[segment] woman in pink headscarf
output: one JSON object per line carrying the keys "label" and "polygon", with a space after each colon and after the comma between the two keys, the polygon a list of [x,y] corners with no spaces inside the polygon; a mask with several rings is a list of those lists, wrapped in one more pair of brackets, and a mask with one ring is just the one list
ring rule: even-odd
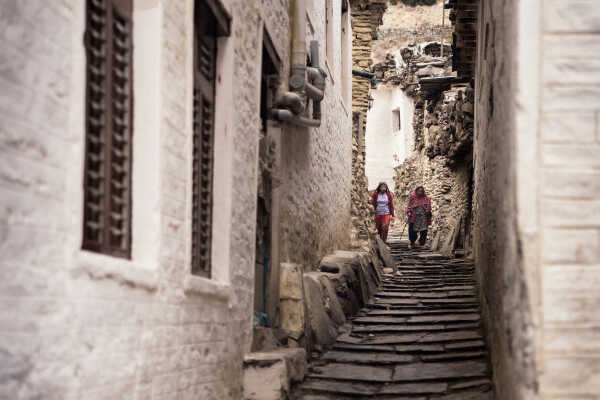
{"label": "woman in pink headscarf", "polygon": [[427,236],[428,227],[431,223],[432,212],[431,211],[431,199],[425,194],[425,190],[423,186],[419,186],[411,193],[406,212],[408,216],[409,230],[409,241],[410,239],[409,249],[411,249],[415,246],[415,242],[419,239],[420,248],[425,248]]}

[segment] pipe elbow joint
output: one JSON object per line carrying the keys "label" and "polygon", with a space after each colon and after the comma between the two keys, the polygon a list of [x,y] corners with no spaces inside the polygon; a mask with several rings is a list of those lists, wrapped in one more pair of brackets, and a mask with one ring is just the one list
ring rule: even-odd
{"label": "pipe elbow joint", "polygon": [[307,97],[315,101],[322,101],[324,97],[324,91],[313,85],[307,82],[306,84],[305,82],[306,93]]}

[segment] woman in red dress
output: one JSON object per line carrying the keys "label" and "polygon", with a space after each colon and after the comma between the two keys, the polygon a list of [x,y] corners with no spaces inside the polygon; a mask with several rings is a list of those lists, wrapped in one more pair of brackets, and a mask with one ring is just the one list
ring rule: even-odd
{"label": "woman in red dress", "polygon": [[382,181],[372,195],[372,202],[375,212],[375,224],[380,237],[385,242],[387,242],[387,237],[390,223],[394,216],[394,208],[393,199],[391,193],[389,192],[387,184]]}

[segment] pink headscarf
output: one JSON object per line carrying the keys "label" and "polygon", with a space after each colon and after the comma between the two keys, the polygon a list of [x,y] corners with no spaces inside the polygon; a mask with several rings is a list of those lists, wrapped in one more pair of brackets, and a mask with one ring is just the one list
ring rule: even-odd
{"label": "pink headscarf", "polygon": [[423,186],[418,186],[411,192],[407,208],[407,212],[409,212],[416,207],[421,206],[425,207],[426,212],[431,213],[431,201],[429,197],[425,194],[422,196],[418,196],[417,191],[422,188],[424,192],[425,191]]}

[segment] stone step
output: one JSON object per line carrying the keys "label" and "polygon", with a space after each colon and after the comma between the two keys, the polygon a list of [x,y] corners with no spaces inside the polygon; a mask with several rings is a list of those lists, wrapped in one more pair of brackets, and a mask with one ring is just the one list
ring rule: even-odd
{"label": "stone step", "polygon": [[480,340],[474,340],[472,341],[457,342],[442,344],[423,344],[419,343],[415,344],[385,345],[380,345],[374,344],[368,345],[345,343],[336,343],[333,349],[338,350],[356,352],[389,352],[403,354],[430,354],[445,353],[452,354],[474,352],[482,351],[485,346],[484,342]]}
{"label": "stone step", "polygon": [[[307,382],[302,385],[303,389],[310,390],[322,393],[328,393],[348,395],[354,397],[370,397],[378,395],[386,396],[393,395],[432,395],[445,393],[448,389],[447,383],[432,383],[428,382],[424,383],[386,384],[360,383],[350,382],[341,382],[333,380],[328,380],[314,379]],[[411,400],[420,399],[425,400],[425,397],[410,397]],[[393,398],[398,400],[398,397]]]}
{"label": "stone step", "polygon": [[357,317],[351,320],[354,323],[363,325],[368,324],[395,324],[404,323],[408,324],[415,323],[426,323],[449,322],[479,321],[480,317],[478,314],[470,313],[472,314],[451,314],[445,313],[441,315],[410,316],[408,317],[396,316],[398,317],[372,316]]}
{"label": "stone step", "polygon": [[461,310],[470,310],[478,306],[478,304],[472,303],[468,303],[462,304],[458,303],[452,304],[424,304],[420,303],[416,304],[412,303],[406,304],[390,304],[383,302],[378,302],[374,303],[368,303],[367,306],[370,310],[382,310],[380,309],[389,310],[436,310],[444,308],[448,309],[451,308],[456,310],[452,312],[458,312]]}
{"label": "stone step", "polygon": [[468,340],[482,340],[481,334],[476,331],[451,331],[447,332],[432,332],[406,333],[391,335],[372,335],[364,334],[360,335],[353,333],[344,333],[338,337],[338,342],[354,344],[403,344],[426,343],[440,343],[461,341]]}
{"label": "stone step", "polygon": [[337,350],[326,352],[321,359],[338,363],[346,363],[367,364],[378,365],[395,364],[408,363],[418,361],[415,356],[400,354],[380,352],[356,352]]}
{"label": "stone step", "polygon": [[399,298],[443,298],[462,297],[473,296],[476,294],[474,290],[454,290],[452,291],[437,291],[427,292],[405,291],[380,291],[375,294],[376,297]]}
{"label": "stone step", "polygon": [[401,399],[420,400],[491,400],[491,385],[487,351],[480,330],[480,310],[477,294],[474,265],[466,260],[453,259],[428,251],[408,251],[404,242],[391,244],[391,252],[396,261],[397,272],[384,274],[380,289],[350,322],[350,330],[338,336],[333,348],[313,361],[306,381],[300,385],[301,397],[293,397],[299,400]]}
{"label": "stone step", "polygon": [[419,324],[415,325],[401,324],[368,325],[358,326],[354,326],[352,329],[352,333],[381,333],[404,332],[429,332],[448,331],[466,329],[475,329],[479,328],[479,323],[458,323],[456,324]]}
{"label": "stone step", "polygon": [[395,285],[385,284],[381,286],[385,292],[403,291],[410,290],[414,292],[427,292],[434,291],[432,292],[443,291],[441,292],[460,290],[465,290],[476,291],[476,285],[461,285],[447,286],[442,284],[434,285]]}
{"label": "stone step", "polygon": [[487,357],[487,353],[483,351],[471,351],[469,352],[448,352],[441,354],[424,355],[419,358],[423,361],[428,362],[445,361],[454,360],[475,359],[479,359]]}
{"label": "stone step", "polygon": [[359,316],[425,316],[444,315],[448,314],[457,315],[472,313],[478,313],[478,308],[466,308],[462,309],[450,308],[444,308],[420,307],[413,310],[408,308],[404,309],[376,309],[378,308],[364,310],[360,312]]}
{"label": "stone step", "polygon": [[311,378],[327,378],[337,380],[374,383],[420,381],[437,380],[455,378],[486,377],[488,373],[488,367],[485,362],[469,360],[470,361],[463,361],[428,363],[420,362],[397,365],[392,368],[385,366],[361,365],[341,363],[331,363],[324,366],[315,367],[308,372],[307,376]]}

